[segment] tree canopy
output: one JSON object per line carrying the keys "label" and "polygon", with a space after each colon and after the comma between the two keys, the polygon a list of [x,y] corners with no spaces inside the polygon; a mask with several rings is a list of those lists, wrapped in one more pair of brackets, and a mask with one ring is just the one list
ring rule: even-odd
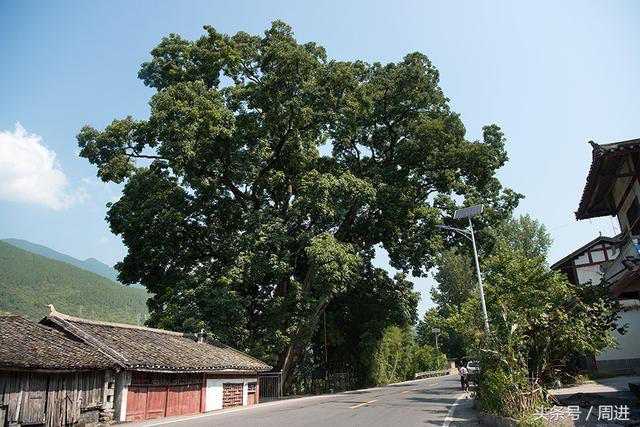
{"label": "tree canopy", "polygon": [[466,140],[464,126],[438,85],[440,74],[424,54],[411,52],[398,62],[386,64],[329,60],[321,45],[297,42],[290,27],[278,20],[260,37],[241,32],[231,36],[205,26],[206,34],[194,42],[172,34],[162,40],[142,66],[138,76],[156,92],[151,98],[149,119],[119,118],[101,130],[85,125],[77,137],[82,156],[98,167],[98,175],[103,181],[125,182],[122,198],[108,207],[107,219],[113,232],[121,236],[129,252],[117,266],[122,283],[142,283],[153,295],[148,304],[151,312],[150,325],[183,330],[207,329],[223,341],[246,350],[283,370],[286,379],[310,347],[321,316],[333,300],[350,293],[356,296],[362,283],[377,284],[367,292],[382,292],[385,298],[370,299],[371,303],[413,312],[394,316],[414,320],[416,294],[406,290],[406,280],[371,267],[376,246],[387,251],[393,268],[415,275],[424,275],[434,265],[437,253],[446,245],[436,227],[444,210],[450,213],[459,205],[483,201],[488,207],[487,221],[507,218],[520,197],[502,186],[494,174],[507,160],[502,132],[495,124],[484,127],[482,141]]}
{"label": "tree canopy", "polygon": [[489,232],[494,245],[494,250],[509,249],[522,255],[526,258],[540,258],[546,261],[549,248],[552,243],[552,239],[546,229],[545,225],[529,215],[525,214],[518,217],[510,218],[501,223]]}

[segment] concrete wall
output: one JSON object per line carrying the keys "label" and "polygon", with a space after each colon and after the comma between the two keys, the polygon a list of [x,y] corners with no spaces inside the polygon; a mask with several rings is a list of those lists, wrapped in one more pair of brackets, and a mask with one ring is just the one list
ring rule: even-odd
{"label": "concrete wall", "polygon": [[596,356],[599,370],[613,370],[626,369],[634,367],[640,367],[640,310],[636,307],[620,313],[621,317],[619,321],[620,325],[629,324],[627,331],[623,336],[616,331],[612,332],[612,336],[618,341],[618,349],[607,348],[600,354]]}
{"label": "concrete wall", "polygon": [[128,387],[131,383],[132,376],[130,371],[121,371],[116,374],[114,401],[114,420],[124,422],[126,419],[126,409],[127,403]]}
{"label": "concrete wall", "polygon": [[206,399],[205,411],[209,411],[222,409],[223,405],[223,384],[228,383],[243,384],[243,406],[247,405],[248,399],[248,382],[257,382],[257,377],[253,378],[208,378],[206,382],[206,394],[205,401]]}

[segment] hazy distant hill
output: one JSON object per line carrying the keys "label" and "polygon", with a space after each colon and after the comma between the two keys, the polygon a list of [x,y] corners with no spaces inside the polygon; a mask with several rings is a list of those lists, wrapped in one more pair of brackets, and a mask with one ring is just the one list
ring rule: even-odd
{"label": "hazy distant hill", "polygon": [[103,277],[60,261],[54,260],[16,247],[11,244],[0,241],[0,312],[26,315],[34,320],[39,320],[49,312],[47,304],[54,304],[57,310],[67,314],[93,319],[131,323],[141,323],[148,317],[146,305],[147,293],[142,289],[125,287]]}
{"label": "hazy distant hill", "polygon": [[24,250],[55,260],[62,261],[88,271],[92,272],[116,282],[117,282],[117,271],[112,267],[99,261],[94,258],[89,258],[85,260],[80,260],[65,254],[61,253],[42,245],[37,244],[21,239],[8,238],[2,240]]}

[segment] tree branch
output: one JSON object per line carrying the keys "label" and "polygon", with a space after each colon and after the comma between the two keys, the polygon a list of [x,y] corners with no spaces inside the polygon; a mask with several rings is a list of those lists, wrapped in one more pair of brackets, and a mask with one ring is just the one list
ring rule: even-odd
{"label": "tree branch", "polygon": [[229,177],[226,168],[222,174],[222,181],[226,188],[230,190],[234,196],[235,200],[241,204],[242,208],[246,213],[247,209],[246,200],[246,195],[240,189],[235,186]]}

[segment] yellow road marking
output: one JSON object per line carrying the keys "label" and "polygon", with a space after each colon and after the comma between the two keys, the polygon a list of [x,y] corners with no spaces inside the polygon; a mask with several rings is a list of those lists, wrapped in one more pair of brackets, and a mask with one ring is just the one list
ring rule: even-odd
{"label": "yellow road marking", "polygon": [[377,399],[376,399],[366,402],[351,406],[350,409],[355,409],[373,403],[377,401]]}

